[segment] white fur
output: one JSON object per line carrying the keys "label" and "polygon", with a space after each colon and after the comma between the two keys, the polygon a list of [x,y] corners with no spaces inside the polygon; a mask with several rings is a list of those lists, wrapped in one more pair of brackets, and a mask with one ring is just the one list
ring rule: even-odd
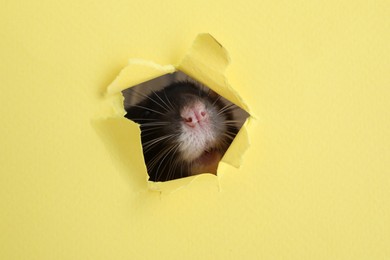
{"label": "white fur", "polygon": [[178,140],[180,144],[179,149],[183,160],[190,162],[196,159],[202,155],[204,151],[206,151],[209,147],[213,146],[216,140],[215,131],[212,130],[209,122],[204,123],[193,127],[191,127],[182,122],[182,132]]}

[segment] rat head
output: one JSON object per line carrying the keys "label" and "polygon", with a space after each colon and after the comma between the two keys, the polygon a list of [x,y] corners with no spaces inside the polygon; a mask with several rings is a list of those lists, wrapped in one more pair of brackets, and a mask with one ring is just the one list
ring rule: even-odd
{"label": "rat head", "polygon": [[217,164],[238,131],[228,122],[232,120],[229,105],[225,105],[217,94],[211,91],[203,89],[190,82],[178,82],[168,86],[158,92],[154,92],[139,103],[128,109],[126,117],[140,124],[145,161],[148,168],[148,173],[153,181],[153,176],[158,180],[160,175],[164,176],[160,171],[174,172],[182,177],[203,172],[216,172]]}

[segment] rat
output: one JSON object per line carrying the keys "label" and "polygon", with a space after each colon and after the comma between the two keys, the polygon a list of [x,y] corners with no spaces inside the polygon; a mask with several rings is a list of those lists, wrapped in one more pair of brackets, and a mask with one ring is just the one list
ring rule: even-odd
{"label": "rat", "polygon": [[141,131],[141,137],[145,162],[150,181],[166,181],[203,173],[216,173],[219,161],[222,157],[238,132],[232,111],[238,107],[231,103],[223,102],[218,94],[209,89],[189,81],[173,82],[159,91],[153,91],[148,95],[139,93],[134,90],[136,94],[142,97],[141,101],[127,108],[125,117],[139,124]]}

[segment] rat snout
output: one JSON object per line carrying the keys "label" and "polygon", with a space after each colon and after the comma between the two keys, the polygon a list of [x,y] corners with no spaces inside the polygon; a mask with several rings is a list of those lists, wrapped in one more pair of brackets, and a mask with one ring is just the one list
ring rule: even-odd
{"label": "rat snout", "polygon": [[184,107],[181,112],[181,116],[186,125],[191,126],[189,127],[194,127],[198,125],[207,120],[208,116],[208,114],[205,106],[202,102],[198,101],[189,106]]}

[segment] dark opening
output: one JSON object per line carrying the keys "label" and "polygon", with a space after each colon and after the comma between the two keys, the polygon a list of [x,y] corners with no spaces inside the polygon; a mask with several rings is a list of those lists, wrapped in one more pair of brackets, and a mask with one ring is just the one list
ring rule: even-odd
{"label": "dark opening", "polygon": [[218,163],[225,153],[249,114],[245,111],[187,75],[179,71],[172,74],[167,74],[122,91],[124,98],[124,106],[127,113],[125,117],[141,125],[140,126],[144,158],[150,181],[167,181],[203,173],[217,173]]}

